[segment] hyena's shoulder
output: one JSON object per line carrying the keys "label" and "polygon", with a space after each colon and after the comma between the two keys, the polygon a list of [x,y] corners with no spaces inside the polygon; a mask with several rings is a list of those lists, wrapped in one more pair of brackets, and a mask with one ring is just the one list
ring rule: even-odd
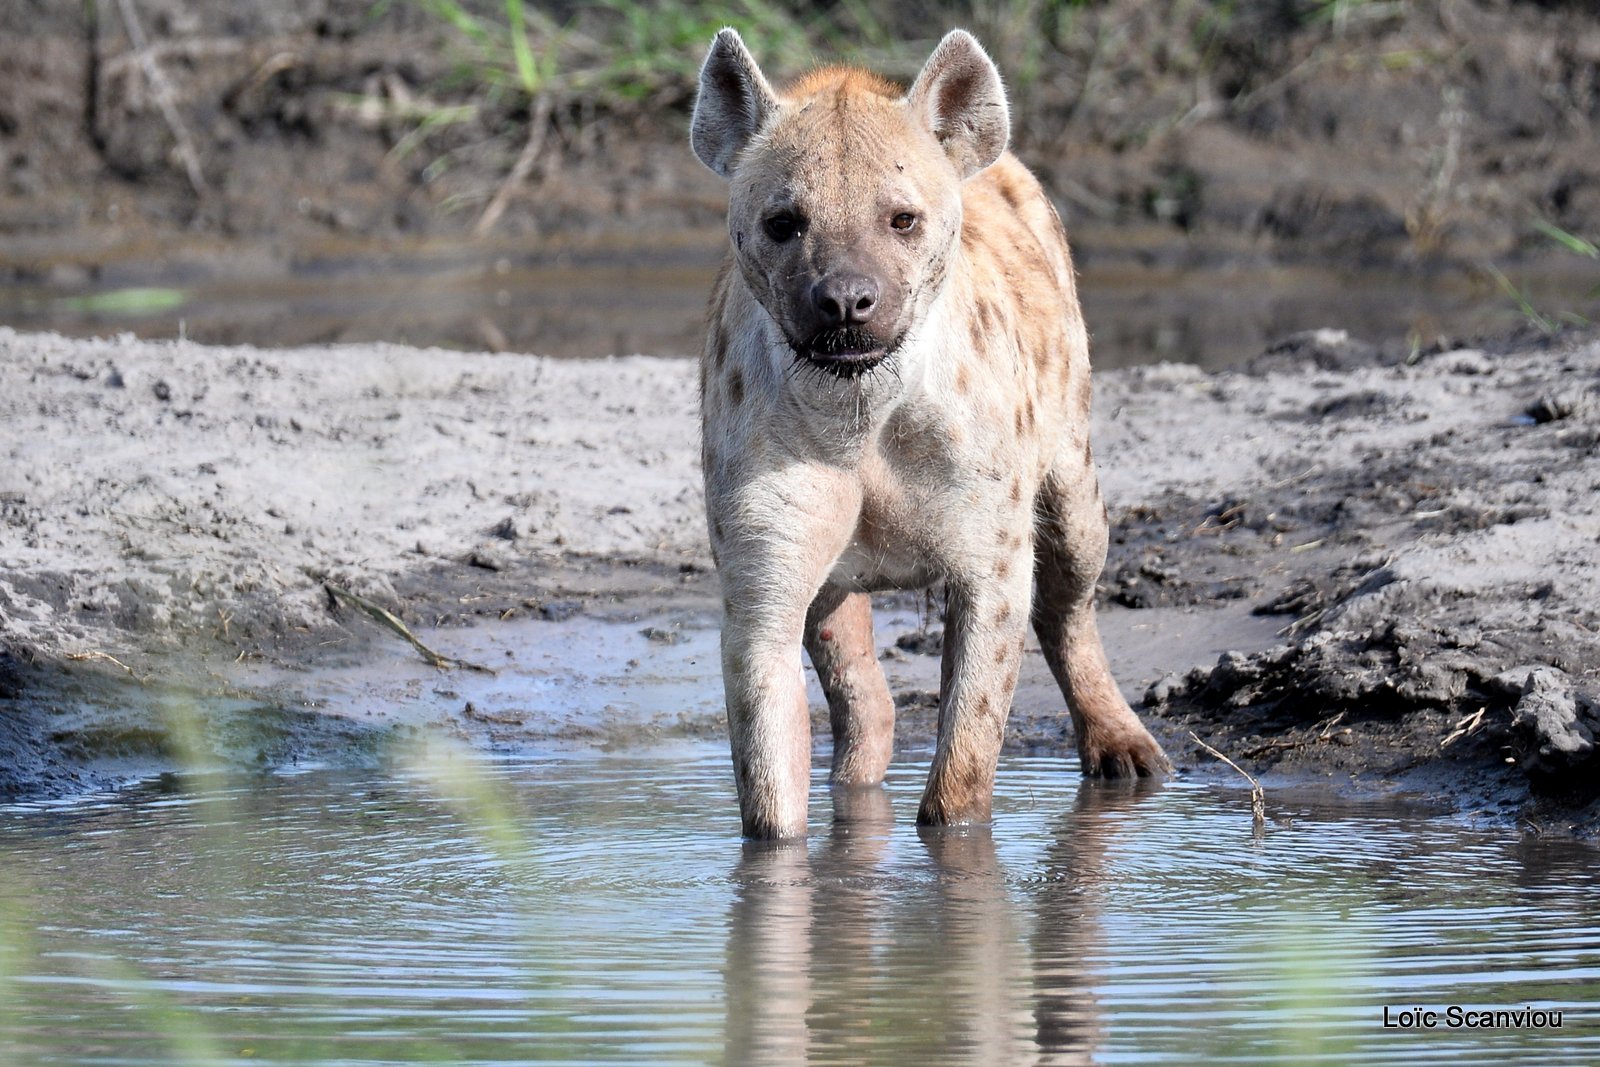
{"label": "hyena's shoulder", "polygon": [[[966,183],[963,189],[963,251],[977,269],[981,297],[1009,299],[1030,314],[1060,316],[1063,299],[1076,311],[1076,297],[1068,240],[1058,214],[1035,176],[1008,151],[987,169]],[[1006,292],[983,293],[985,287]]]}

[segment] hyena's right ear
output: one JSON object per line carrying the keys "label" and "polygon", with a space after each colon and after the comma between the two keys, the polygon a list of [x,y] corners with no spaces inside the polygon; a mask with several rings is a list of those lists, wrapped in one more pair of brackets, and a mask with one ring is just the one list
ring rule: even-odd
{"label": "hyena's right ear", "polygon": [[777,97],[736,31],[730,27],[721,30],[714,38],[699,75],[699,89],[691,125],[691,146],[698,158],[709,168],[725,178],[730,177],[738,155],[778,106]]}
{"label": "hyena's right ear", "polygon": [[1005,151],[1009,137],[1009,110],[1001,78],[992,60],[973,36],[959,28],[946,34],[930,57],[907,95],[907,104],[939,141],[964,181],[989,166]]}

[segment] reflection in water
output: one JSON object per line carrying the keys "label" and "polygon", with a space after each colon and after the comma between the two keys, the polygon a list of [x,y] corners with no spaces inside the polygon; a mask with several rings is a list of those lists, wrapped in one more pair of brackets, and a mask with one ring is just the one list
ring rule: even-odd
{"label": "reflection in water", "polygon": [[1066,1065],[1089,1063],[1104,1038],[1106,1028],[1094,989],[1105,976],[1096,974],[1091,961],[1108,956],[1103,925],[1096,920],[1097,910],[1106,906],[1109,890],[1106,856],[1120,834],[1130,829],[1124,816],[1160,789],[1159,783],[1144,781],[1125,783],[1085,781],[1080,784],[1073,809],[1054,823],[1035,897],[1038,919],[1033,944],[1034,987],[1032,999],[1041,1064]]}
{"label": "reflection in water", "polygon": [[958,1062],[1068,1065],[1092,1062],[1105,1031],[1093,989],[1098,976],[1090,961],[1105,956],[1097,910],[1105,901],[1105,853],[1125,814],[1160,788],[1154,784],[1083,783],[1072,809],[1055,822],[1035,891],[1021,901],[1014,896],[990,827],[918,829],[931,875],[911,901],[885,893],[895,821],[890,798],[885,789],[833,789],[833,827],[808,849],[805,843],[747,843],[734,873],[727,956],[725,1063],[858,1062],[869,1053],[885,1059],[924,1063],[929,1056]]}
{"label": "reflection in water", "polygon": [[[703,345],[704,304],[724,248],[716,241],[703,246],[604,252],[562,261],[536,253],[488,262],[472,247],[400,254],[382,250],[281,279],[211,277],[201,265],[182,280],[178,306],[131,306],[106,294],[18,286],[0,287],[0,323],[27,330],[51,330],[78,336],[129,330],[152,340],[184,336],[202,343],[282,347],[315,343],[380,341],[471,350],[527,352],[573,359],[635,354],[692,358]],[[1428,273],[1279,266],[1171,269],[1133,265],[1114,249],[1081,250],[1080,298],[1093,333],[1094,364],[1104,369],[1170,360],[1215,368],[1236,365],[1288,333],[1334,327],[1371,342],[1498,334],[1524,323],[1522,312],[1485,277],[1469,270]],[[1575,258],[1571,269],[1515,278],[1536,307],[1594,317],[1599,310],[1591,274]]]}
{"label": "reflection in water", "polygon": [[[1360,805],[1278,790],[1268,832],[1255,839],[1241,792],[1179,779],[1154,789],[1079,782],[1071,760],[1008,755],[1001,763],[993,829],[920,832],[912,825],[926,761],[895,765],[887,788],[835,793],[831,822],[819,803],[809,845],[742,845],[728,823],[734,804],[724,745],[695,743],[656,753],[469,764],[465,774],[331,770],[221,782],[188,782],[60,807],[0,806],[0,1063],[163,1065],[216,1062],[378,1064],[415,1062],[1040,1064],[1245,1062],[1575,1064],[1600,1063],[1600,868],[1592,847],[1481,833],[1383,801]],[[1385,1032],[1383,1006],[1456,1004],[1561,1007],[1563,1030]]]}
{"label": "reflection in water", "polygon": [[804,1062],[809,1058],[806,1014],[812,994],[808,939],[813,919],[813,889],[809,876],[806,842],[746,842],[735,880],[737,886],[729,939],[726,984],[726,1062],[731,1064],[789,1062]]}

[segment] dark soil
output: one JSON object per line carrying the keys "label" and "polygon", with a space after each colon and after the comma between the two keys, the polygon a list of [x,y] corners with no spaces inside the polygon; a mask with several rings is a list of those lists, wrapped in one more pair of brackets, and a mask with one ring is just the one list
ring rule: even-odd
{"label": "dark soil", "polygon": [[[1600,233],[1600,29],[1590,5],[1498,0],[1350,5],[1340,20],[1331,4],[1253,0],[1227,6],[1105,0],[1044,27],[931,4],[883,15],[903,46],[876,64],[909,77],[943,27],[965,22],[988,40],[1007,72],[1016,109],[1015,146],[1064,208],[1085,265],[1123,256],[1164,265],[1239,261],[1409,265],[1417,270],[1549,254],[1555,246],[1531,228],[1538,217],[1590,238]],[[510,167],[528,123],[526,103],[491,104],[408,152],[394,151],[417,123],[396,115],[477,98],[456,76],[462,48],[417,6],[350,0],[259,6],[211,0],[135,0],[200,171],[197,189],[115,3],[64,4],[25,0],[0,10],[0,277],[62,285],[179,279],[198,269],[270,274],[337,262],[356,244],[465,234]],[[687,74],[672,73],[638,100],[569,96],[556,101],[545,150],[494,232],[499,246],[556,248],[600,240],[718,244],[724,190],[689,154],[683,138],[693,90]],[[701,43],[690,42],[679,66],[692,71]]]}

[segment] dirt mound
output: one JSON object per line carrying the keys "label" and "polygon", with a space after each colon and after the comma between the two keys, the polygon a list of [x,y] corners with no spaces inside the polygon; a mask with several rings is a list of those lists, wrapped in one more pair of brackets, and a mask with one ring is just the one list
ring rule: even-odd
{"label": "dirt mound", "polygon": [[[1600,375],[1592,346],[1542,355],[1447,351],[1409,365],[1358,372],[1300,410],[1278,410],[1275,420],[1304,427],[1292,433],[1325,447],[1298,475],[1278,457],[1265,468],[1280,486],[1232,496],[1211,521],[1228,521],[1233,566],[1257,575],[1282,567],[1256,611],[1284,615],[1283,645],[1227,654],[1214,666],[1159,681],[1146,696],[1159,714],[1208,733],[1230,751],[1250,753],[1267,765],[1301,766],[1329,761],[1367,773],[1396,774],[1443,758],[1502,768],[1539,794],[1591,803],[1600,767],[1594,746],[1600,706],[1600,518],[1592,502],[1600,473],[1600,422],[1592,412]],[[1382,738],[1381,753],[1337,751],[1352,736],[1328,731],[1334,718],[1358,739]],[[1321,371],[1303,370],[1295,378],[1333,383]],[[1391,431],[1376,440],[1353,441],[1379,425]],[[1288,559],[1273,549],[1292,541]]]}

